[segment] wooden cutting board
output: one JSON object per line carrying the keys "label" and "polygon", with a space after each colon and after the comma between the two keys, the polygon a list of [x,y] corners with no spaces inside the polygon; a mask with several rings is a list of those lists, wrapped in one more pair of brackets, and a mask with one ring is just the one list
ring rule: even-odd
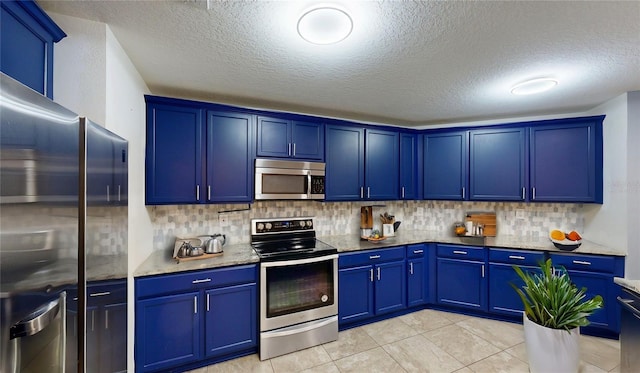
{"label": "wooden cutting board", "polygon": [[465,220],[468,221],[473,221],[474,225],[479,224],[484,225],[484,229],[483,236],[495,237],[497,232],[496,215],[495,213],[469,213]]}

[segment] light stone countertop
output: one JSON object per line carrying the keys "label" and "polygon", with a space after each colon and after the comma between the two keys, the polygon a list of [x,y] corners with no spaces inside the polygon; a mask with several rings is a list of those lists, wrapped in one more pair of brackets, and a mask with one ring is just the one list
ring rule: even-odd
{"label": "light stone countertop", "polygon": [[583,239],[582,244],[578,249],[571,251],[564,251],[557,249],[547,237],[522,237],[518,236],[478,237],[460,237],[439,231],[415,231],[399,230],[394,237],[390,237],[384,240],[374,243],[360,239],[357,235],[347,235],[325,236],[317,237],[324,243],[337,248],[339,252],[344,252],[375,249],[380,248],[432,242],[437,243],[457,244],[471,246],[478,246],[521,249],[555,252],[569,252],[579,254],[597,254],[602,255],[625,256],[626,254],[609,247],[597,244]]}
{"label": "light stone countertop", "polygon": [[624,278],[616,277],[614,277],[614,283],[615,283],[633,292],[639,297],[640,297],[640,280],[632,280]]}
{"label": "light stone countertop", "polygon": [[250,245],[249,243],[244,244],[225,245],[223,248],[223,254],[212,258],[184,261],[179,263],[171,257],[174,251],[157,251],[152,253],[134,272],[134,277],[138,277],[161,274],[166,274],[187,271],[217,268],[235,265],[239,265],[259,262],[259,258]]}

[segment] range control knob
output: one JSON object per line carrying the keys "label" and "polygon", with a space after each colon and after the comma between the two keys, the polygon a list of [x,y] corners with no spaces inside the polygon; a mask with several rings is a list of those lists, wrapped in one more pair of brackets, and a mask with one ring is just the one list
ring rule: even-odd
{"label": "range control knob", "polygon": [[305,227],[306,223],[304,220],[300,220],[302,221],[299,221],[299,226],[303,228]]}
{"label": "range control knob", "polygon": [[262,231],[264,228],[264,224],[262,223],[258,223],[256,227],[257,229],[257,231]]}
{"label": "range control knob", "polygon": [[265,226],[266,230],[271,230],[272,228],[272,224],[270,223],[266,223]]}
{"label": "range control knob", "polygon": [[306,222],[306,226],[309,228],[312,228],[313,224],[311,220],[309,220]]}

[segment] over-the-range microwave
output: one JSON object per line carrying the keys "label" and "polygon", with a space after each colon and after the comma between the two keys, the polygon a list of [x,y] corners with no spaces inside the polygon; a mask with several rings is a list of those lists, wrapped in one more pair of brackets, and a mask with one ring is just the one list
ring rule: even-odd
{"label": "over-the-range microwave", "polygon": [[325,163],[318,162],[291,161],[268,159],[256,159],[255,164],[255,200],[316,200],[325,198]]}

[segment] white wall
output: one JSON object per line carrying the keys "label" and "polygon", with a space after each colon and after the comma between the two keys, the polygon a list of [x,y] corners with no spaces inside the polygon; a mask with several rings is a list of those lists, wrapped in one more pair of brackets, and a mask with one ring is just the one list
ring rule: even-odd
{"label": "white wall", "polygon": [[134,371],[133,347],[134,343],[134,291],[132,274],[135,269],[150,253],[152,248],[149,238],[153,235],[150,219],[144,204],[144,190],[145,108],[144,95],[150,91],[108,26],[102,23],[51,13],[51,17],[69,35],[55,46],[54,87],[54,97],[57,102],[83,116],[87,117],[129,141],[128,163],[129,168],[128,253],[129,286],[128,291],[128,371]]}
{"label": "white wall", "polygon": [[640,221],[640,91],[628,92],[628,105],[627,152],[627,174],[628,178],[627,187],[628,202],[627,206],[628,226],[628,256],[626,262],[626,277],[633,279],[640,279],[640,228],[638,224]]}
{"label": "white wall", "polygon": [[603,205],[585,205],[585,230],[584,235],[592,241],[619,249],[623,252],[628,252],[628,237],[627,208],[628,192],[626,187],[627,181],[627,94],[625,93],[587,112],[588,115],[606,115],[603,125],[603,145],[604,149],[603,164]]}

